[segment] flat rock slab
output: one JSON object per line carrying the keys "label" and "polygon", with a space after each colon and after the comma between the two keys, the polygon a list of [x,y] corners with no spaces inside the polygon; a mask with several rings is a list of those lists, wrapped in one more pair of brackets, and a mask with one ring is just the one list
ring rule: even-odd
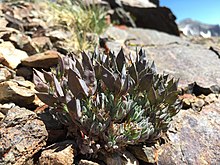
{"label": "flat rock slab", "polygon": [[127,28],[129,29],[123,30],[115,27],[111,27],[105,32],[104,36],[112,39],[106,43],[108,47],[117,54],[122,46],[127,52],[135,53],[136,49],[142,48],[146,51],[148,59],[151,61],[155,61],[156,66],[159,73],[168,73],[173,76],[177,79],[180,78],[180,86],[186,86],[190,83],[196,82],[200,85],[204,87],[209,87],[212,85],[216,85],[220,84],[220,60],[215,53],[204,46],[192,43],[179,37],[173,36],[165,33],[147,29]]}
{"label": "flat rock slab", "polygon": [[58,62],[58,55],[59,53],[57,51],[50,50],[46,51],[46,52],[33,55],[30,56],[22,60],[21,64],[24,66],[39,68],[44,68],[48,69],[53,66],[57,64]]}
{"label": "flat rock slab", "polygon": [[33,155],[43,148],[42,147],[46,145],[46,142],[48,134],[45,127],[44,123],[42,121],[38,119],[37,115],[33,112],[24,108],[20,108],[16,106],[10,109],[0,125],[0,164],[15,165],[21,165],[25,164],[28,160],[32,159]]}
{"label": "flat rock slab", "polygon": [[169,141],[168,143],[162,146],[162,151],[159,157],[159,165],[169,164],[176,165],[208,165],[215,165],[220,164],[220,140],[219,142],[220,136],[220,98],[215,103],[205,106],[201,112],[196,112],[192,110],[183,110],[173,119],[172,126],[169,130],[167,134]]}
{"label": "flat rock slab", "polygon": [[146,48],[148,59],[155,61],[155,63],[159,73],[165,72],[170,74],[176,78],[180,78],[180,86],[187,86],[187,84],[195,82],[201,86],[208,87],[212,85],[216,85],[220,84],[220,60],[217,55],[213,52],[207,49],[202,46],[193,44],[185,45],[172,44],[170,45],[166,45],[158,47]]}

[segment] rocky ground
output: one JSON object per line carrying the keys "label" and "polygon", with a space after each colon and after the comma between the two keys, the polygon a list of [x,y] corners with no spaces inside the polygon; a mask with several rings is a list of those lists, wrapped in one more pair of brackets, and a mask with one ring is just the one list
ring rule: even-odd
{"label": "rocky ground", "polygon": [[[40,9],[36,6],[26,3],[16,7],[8,6],[4,4],[0,4],[0,20],[1,24],[0,33],[0,164],[61,164],[65,165],[69,164],[73,164],[74,161],[81,165],[96,165],[104,163],[84,159],[78,160],[74,160],[75,150],[74,151],[75,142],[66,138],[66,130],[48,111],[48,106],[41,102],[36,96],[35,86],[32,82],[32,76],[33,68],[47,70],[56,65],[58,58],[58,54],[64,54],[68,51],[60,45],[67,34],[60,31],[55,31],[47,27],[40,17],[35,11]],[[159,144],[153,147],[147,147],[143,150],[137,146],[133,154],[128,156],[124,164],[135,164],[139,160],[139,164],[182,165],[215,165],[220,164],[220,100],[219,96],[220,88],[220,61],[219,57],[220,51],[219,38],[213,38],[208,39],[198,38],[189,38],[176,36],[176,30],[170,31],[174,24],[166,24],[169,30],[162,32],[148,29],[110,26],[100,37],[107,38],[106,44],[112,51],[117,52],[122,48],[126,51],[134,55],[137,49],[142,48],[147,52],[148,59],[155,62],[159,73],[167,73],[179,80],[179,87],[182,92],[181,97],[184,103],[183,108],[174,119],[169,130]],[[153,11],[158,7],[155,1]],[[159,13],[163,10],[168,10],[159,8]]]}

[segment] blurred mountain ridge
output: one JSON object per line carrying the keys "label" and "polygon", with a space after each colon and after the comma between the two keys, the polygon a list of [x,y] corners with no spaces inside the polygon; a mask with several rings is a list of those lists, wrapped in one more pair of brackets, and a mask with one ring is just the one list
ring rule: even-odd
{"label": "blurred mountain ridge", "polygon": [[218,24],[209,24],[205,23],[195,20],[188,18],[179,22],[178,25],[179,29],[184,35],[189,36],[201,36],[205,38],[214,37],[212,36],[216,37],[220,36],[220,25]]}

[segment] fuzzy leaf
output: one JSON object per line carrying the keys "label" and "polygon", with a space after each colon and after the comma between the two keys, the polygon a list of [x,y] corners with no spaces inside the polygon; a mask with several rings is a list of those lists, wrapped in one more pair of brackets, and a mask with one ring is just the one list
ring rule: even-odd
{"label": "fuzzy leaf", "polygon": [[102,66],[102,79],[105,84],[110,91],[114,91],[115,89],[114,85],[115,79],[114,75],[109,70]]}
{"label": "fuzzy leaf", "polygon": [[65,61],[65,59],[66,58],[60,55],[58,55],[58,63],[60,67],[60,71],[62,75],[63,75],[65,71],[65,65],[66,67],[65,63],[64,59]]}
{"label": "fuzzy leaf", "polygon": [[138,73],[136,67],[136,66],[133,62],[132,65],[128,70],[129,70],[129,73],[135,82],[137,83],[138,79]]}
{"label": "fuzzy leaf", "polygon": [[84,68],[84,70],[88,70],[92,71],[95,69],[93,69],[91,61],[88,55],[84,52],[82,52],[82,64]]}
{"label": "fuzzy leaf", "polygon": [[176,81],[172,78],[168,83],[167,88],[170,92],[173,91],[177,91],[178,81]]}
{"label": "fuzzy leaf", "polygon": [[123,67],[126,62],[125,56],[123,52],[123,51],[122,47],[116,58],[117,67],[120,72],[121,72]]}
{"label": "fuzzy leaf", "polygon": [[179,92],[175,91],[170,93],[166,96],[164,103],[165,102],[171,105],[175,103],[178,97],[178,93]]}
{"label": "fuzzy leaf", "polygon": [[119,76],[115,79],[117,80],[114,82],[115,93],[118,94],[121,90],[122,86],[120,77]]}
{"label": "fuzzy leaf", "polygon": [[37,82],[42,81],[40,82],[46,83],[46,81],[44,77],[44,74],[41,72],[35,69],[33,69],[34,71],[34,79],[33,80],[35,84],[35,80]]}
{"label": "fuzzy leaf", "polygon": [[151,87],[147,94],[147,97],[150,102],[151,105],[155,105],[157,100],[156,93],[153,87]]}
{"label": "fuzzy leaf", "polygon": [[71,101],[67,103],[67,105],[69,112],[70,113],[73,120],[78,119],[82,117],[82,112],[81,108],[80,101],[79,99],[72,99]]}
{"label": "fuzzy leaf", "polygon": [[51,95],[47,93],[36,93],[37,96],[41,101],[50,106],[54,106],[55,103],[57,103],[57,98],[56,98]]}
{"label": "fuzzy leaf", "polygon": [[153,61],[150,68],[151,68],[152,73],[156,74],[156,67],[154,61]]}
{"label": "fuzzy leaf", "polygon": [[43,80],[41,80],[45,78],[42,78],[43,73],[40,72],[36,70],[35,71],[33,75],[33,82],[34,82],[36,86],[35,87],[36,90],[40,92],[48,92],[49,88],[49,86],[45,83],[45,79],[43,82]]}
{"label": "fuzzy leaf", "polygon": [[81,76],[82,74],[83,76],[83,68],[82,64],[77,60],[79,59],[75,59],[76,61],[76,65],[75,65],[78,70]]}
{"label": "fuzzy leaf", "polygon": [[53,74],[53,78],[56,91],[58,95],[58,96],[63,97],[64,95],[62,88],[59,81],[57,79]]}
{"label": "fuzzy leaf", "polygon": [[76,97],[80,97],[80,93],[81,94],[88,96],[89,89],[86,84],[85,81],[81,80],[83,79],[78,78],[76,73],[71,69],[69,69],[68,74],[68,85],[70,90],[73,94]]}
{"label": "fuzzy leaf", "polygon": [[51,72],[47,72],[43,70],[43,72],[45,80],[51,84],[53,81],[53,77]]}
{"label": "fuzzy leaf", "polygon": [[86,70],[84,72],[84,77],[83,78],[86,84],[90,89],[92,94],[94,94],[95,90],[96,92],[97,85],[97,81],[95,77],[95,72],[94,71]]}
{"label": "fuzzy leaf", "polygon": [[153,74],[145,74],[140,81],[139,86],[139,90],[142,91],[146,91],[144,90],[149,91],[151,87],[153,82],[152,83],[153,79]]}
{"label": "fuzzy leaf", "polygon": [[130,75],[127,75],[125,80],[123,84],[122,83],[122,88],[120,94],[120,95],[124,95],[128,92],[132,85],[132,81]]}

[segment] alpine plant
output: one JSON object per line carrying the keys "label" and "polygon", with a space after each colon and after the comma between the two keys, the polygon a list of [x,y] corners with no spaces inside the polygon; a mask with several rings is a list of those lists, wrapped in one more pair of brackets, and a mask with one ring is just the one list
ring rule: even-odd
{"label": "alpine plant", "polygon": [[73,139],[77,142],[78,148],[81,154],[92,154],[122,151],[126,146],[131,145],[143,144],[155,142],[168,128],[173,116],[177,114],[181,107],[181,102],[178,98],[177,85],[177,81],[173,79],[169,79],[167,74],[158,75],[156,71],[154,63],[150,64],[147,60],[143,50],[137,53],[135,61],[128,57],[121,50],[116,57],[111,51],[109,55],[94,53],[91,55],[82,52],[82,60],[80,61],[73,56],[60,56],[58,66],[50,72],[34,70],[34,81],[39,92],[37,95],[44,103],[50,106],[59,119],[68,129],[69,133]]}

